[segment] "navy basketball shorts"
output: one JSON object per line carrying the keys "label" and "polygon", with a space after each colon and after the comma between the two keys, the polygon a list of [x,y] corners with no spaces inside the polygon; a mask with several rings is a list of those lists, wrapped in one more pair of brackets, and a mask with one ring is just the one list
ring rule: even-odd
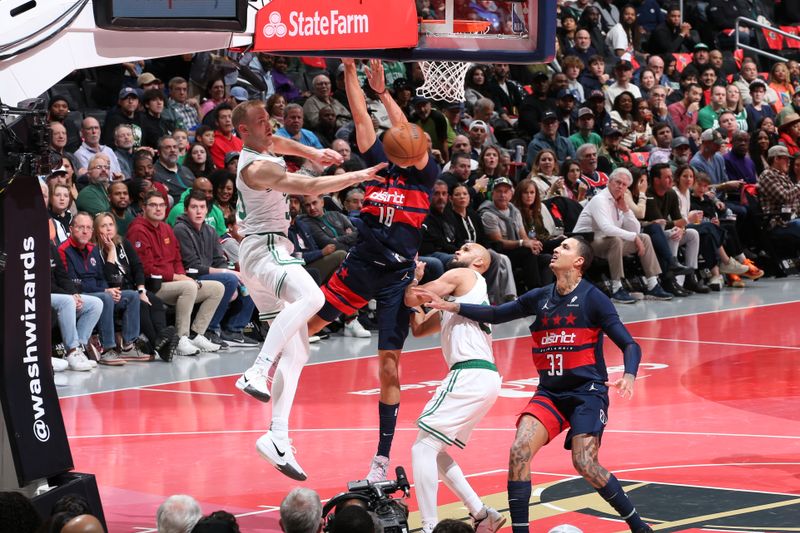
{"label": "navy basketball shorts", "polygon": [[326,301],[318,315],[330,323],[341,315],[351,316],[374,298],[377,303],[377,319],[379,330],[378,350],[401,350],[408,334],[410,311],[404,304],[404,293],[407,286],[414,278],[414,263],[395,270],[361,259],[351,251],[339,268],[322,288]]}
{"label": "navy basketball shorts", "polygon": [[[601,440],[608,418],[608,412],[609,402],[607,388],[604,384],[587,384],[577,390],[562,392],[554,392],[538,389],[526,407],[518,416],[517,426],[523,416],[528,415],[533,416],[542,423],[548,433],[548,443],[557,436],[565,429],[569,429],[564,445],[565,449],[571,449],[572,437],[583,434],[596,435]],[[590,386],[595,388],[590,391]]]}

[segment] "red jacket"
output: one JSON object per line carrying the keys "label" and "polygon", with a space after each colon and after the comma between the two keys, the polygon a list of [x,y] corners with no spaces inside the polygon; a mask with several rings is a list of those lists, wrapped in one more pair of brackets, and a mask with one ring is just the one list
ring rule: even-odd
{"label": "red jacket", "polygon": [[779,143],[783,144],[788,149],[790,156],[794,156],[800,149],[796,143],[788,133],[782,132],[779,137]]}
{"label": "red jacket", "polygon": [[214,143],[211,148],[210,152],[214,163],[217,168],[221,169],[225,168],[224,160],[226,152],[240,152],[243,148],[243,141],[235,135],[232,135],[231,139],[227,139],[220,130],[216,130]]}
{"label": "red jacket", "polygon": [[126,239],[132,243],[142,263],[146,276],[161,275],[164,282],[172,281],[175,274],[185,274],[178,242],[172,229],[166,222],[160,222],[156,227],[142,216],[137,216],[128,227]]}

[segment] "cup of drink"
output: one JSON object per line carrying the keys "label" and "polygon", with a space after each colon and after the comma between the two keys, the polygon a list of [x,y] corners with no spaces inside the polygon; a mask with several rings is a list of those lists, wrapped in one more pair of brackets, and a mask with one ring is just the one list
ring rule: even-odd
{"label": "cup of drink", "polygon": [[193,279],[197,279],[199,275],[199,273],[198,269],[194,268],[188,268],[190,269],[186,269],[186,273],[189,277]]}
{"label": "cup of drink", "polygon": [[163,277],[160,275],[152,274],[148,279],[146,283],[146,289],[156,294],[160,289],[162,285]]}

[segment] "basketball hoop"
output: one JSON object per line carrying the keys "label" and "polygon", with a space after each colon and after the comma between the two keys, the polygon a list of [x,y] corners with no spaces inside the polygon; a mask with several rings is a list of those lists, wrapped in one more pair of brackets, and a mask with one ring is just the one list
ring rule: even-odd
{"label": "basketball hoop", "polygon": [[[424,80],[423,85],[417,89],[417,95],[435,100],[451,102],[463,102],[465,98],[465,75],[472,63],[456,61],[433,60],[435,61],[421,61],[420,65]],[[438,36],[452,34],[486,34],[492,25],[486,21],[460,20],[452,20],[452,27],[446,20],[425,20],[423,26],[427,32]],[[451,27],[451,32],[446,30]]]}
{"label": "basketball hoop", "polygon": [[420,65],[424,80],[424,84],[416,90],[417,95],[435,100],[441,100],[449,102],[463,102],[465,98],[465,75],[472,63],[447,61],[421,61]]}

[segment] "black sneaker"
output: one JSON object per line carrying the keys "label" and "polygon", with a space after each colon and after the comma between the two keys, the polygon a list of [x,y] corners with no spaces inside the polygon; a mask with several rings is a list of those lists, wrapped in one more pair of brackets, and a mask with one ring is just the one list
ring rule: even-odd
{"label": "black sneaker", "polygon": [[160,358],[166,362],[170,362],[175,354],[175,353],[179,339],[175,326],[168,326],[162,330],[156,339],[154,345],[155,350],[159,355]]}
{"label": "black sneaker", "polygon": [[259,345],[259,342],[245,335],[241,332],[235,332],[222,330],[221,338],[228,343],[243,346],[247,346],[254,347]]}
{"label": "black sneaker", "polygon": [[205,336],[208,340],[215,344],[219,345],[221,350],[227,349],[230,345],[224,340],[228,340],[222,337],[217,333],[211,330],[207,330]]}

